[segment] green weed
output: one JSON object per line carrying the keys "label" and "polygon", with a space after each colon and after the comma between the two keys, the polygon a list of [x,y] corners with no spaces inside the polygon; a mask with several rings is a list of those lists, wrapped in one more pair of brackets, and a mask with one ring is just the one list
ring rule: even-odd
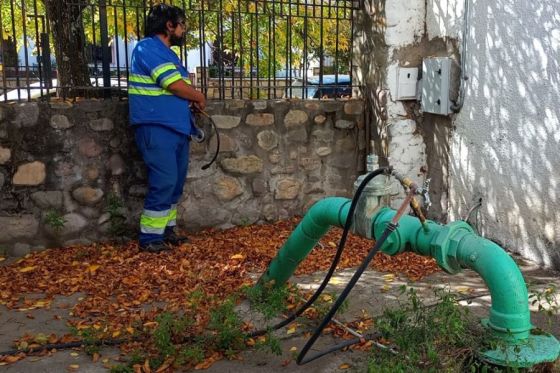
{"label": "green weed", "polygon": [[58,211],[54,210],[49,210],[45,215],[45,216],[44,220],[47,225],[53,228],[53,230],[57,233],[61,231],[67,221],[64,218]]}
{"label": "green weed", "polygon": [[470,317],[468,309],[459,306],[456,296],[443,289],[434,290],[438,301],[434,306],[428,306],[423,303],[414,289],[407,289],[403,286],[401,290],[401,297],[406,296],[406,302],[400,301],[400,306],[387,310],[375,322],[376,327],[386,341],[390,342],[398,351],[396,355],[388,350],[374,350],[370,358],[368,372],[438,372],[457,371],[462,365],[465,360],[471,359],[475,352],[483,343],[483,332],[481,327]]}
{"label": "green weed", "polygon": [[210,320],[207,327],[212,331],[214,336],[213,343],[218,350],[225,352],[226,356],[230,356],[240,351],[245,348],[244,339],[244,335],[241,329],[242,322],[235,311],[235,301],[233,298],[229,298],[215,309],[210,312]]}
{"label": "green weed", "polygon": [[120,197],[114,194],[109,194],[107,201],[106,212],[110,213],[109,214],[109,234],[114,237],[119,237],[125,234],[126,230],[126,217],[123,213],[124,203]]}

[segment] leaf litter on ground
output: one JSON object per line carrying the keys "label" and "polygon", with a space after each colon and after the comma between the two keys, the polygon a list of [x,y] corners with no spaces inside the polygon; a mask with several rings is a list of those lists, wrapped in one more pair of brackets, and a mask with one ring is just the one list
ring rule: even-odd
{"label": "leaf litter on ground", "polygon": [[[68,304],[58,307],[70,313],[67,322],[78,330],[94,330],[97,338],[112,338],[135,335],[138,331],[156,327],[155,318],[164,311],[174,312],[197,306],[196,330],[202,331],[208,322],[210,310],[243,287],[255,283],[251,275],[262,273],[301,219],[296,217],[271,224],[244,226],[225,230],[207,229],[190,236],[191,243],[183,245],[171,251],[158,254],[140,252],[136,241],[123,244],[100,243],[83,246],[51,249],[30,254],[10,264],[3,262],[0,267],[0,303],[11,309],[26,311],[36,308],[51,308],[54,296],[69,296],[75,293],[85,294],[67,311]],[[403,274],[414,282],[439,270],[434,260],[411,253],[404,253],[392,257],[379,252],[369,266],[378,271]],[[335,254],[342,230],[334,227],[321,240],[319,244],[297,268],[295,275],[304,275],[328,269]],[[357,267],[373,245],[373,241],[350,234],[338,269]],[[189,296],[198,290],[204,292],[204,297],[194,305]],[[50,336],[50,342],[73,340],[71,336]],[[42,293],[44,299],[27,299],[26,294]],[[21,359],[17,357],[3,357],[0,361],[10,363]],[[28,343],[32,336],[24,336],[21,341]],[[211,354],[214,361],[217,355]]]}

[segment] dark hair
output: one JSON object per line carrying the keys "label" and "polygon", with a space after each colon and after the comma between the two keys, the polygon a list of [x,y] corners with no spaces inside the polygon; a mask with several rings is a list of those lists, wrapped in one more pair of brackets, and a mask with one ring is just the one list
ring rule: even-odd
{"label": "dark hair", "polygon": [[164,4],[158,4],[151,7],[147,16],[145,34],[147,37],[154,36],[157,34],[166,34],[167,27],[166,25],[168,21],[172,21],[174,28],[181,21],[186,19],[184,10],[176,6]]}

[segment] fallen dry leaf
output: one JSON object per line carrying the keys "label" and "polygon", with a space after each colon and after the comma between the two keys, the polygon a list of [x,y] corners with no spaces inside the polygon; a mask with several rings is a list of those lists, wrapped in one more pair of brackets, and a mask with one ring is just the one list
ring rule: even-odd
{"label": "fallen dry leaf", "polygon": [[[104,243],[47,250],[35,252],[8,265],[0,267],[0,303],[11,309],[18,309],[26,312],[34,308],[50,307],[55,296],[67,296],[80,293],[79,301],[72,305],[58,305],[59,309],[69,308],[58,319],[63,319],[80,331],[91,330],[100,338],[121,337],[120,333],[128,335],[150,331],[157,327],[156,317],[165,310],[186,310],[196,306],[197,317],[193,330],[202,330],[208,322],[210,310],[218,306],[219,302],[253,282],[251,275],[262,273],[299,222],[299,217],[270,224],[243,226],[221,231],[209,229],[190,235],[191,243],[159,255],[139,252],[138,243],[134,241],[119,245]],[[411,253],[404,253],[392,257],[378,252],[371,263],[370,268],[391,274],[400,273],[415,281],[440,270],[434,260]],[[317,247],[301,262],[296,271],[297,276],[327,270],[335,254],[342,230],[334,227],[321,240],[327,244]],[[358,267],[371,247],[372,241],[349,234],[338,268]],[[219,354],[207,351],[207,358],[197,366],[201,370],[223,357]],[[48,336],[48,342],[63,343],[77,341],[75,336]],[[193,301],[189,295],[198,290],[203,292],[203,301]],[[41,300],[24,299],[30,293],[44,294]],[[305,315],[310,318],[318,317],[317,309],[310,309]],[[288,306],[291,310],[297,307],[298,300],[292,300]],[[343,333],[337,327],[333,327],[332,333]],[[139,367],[144,371],[151,368],[144,364]],[[26,343],[40,343],[30,338]],[[155,303],[162,304],[163,309],[155,307]],[[44,344],[46,338],[39,338]],[[294,326],[287,330],[296,330]]]}

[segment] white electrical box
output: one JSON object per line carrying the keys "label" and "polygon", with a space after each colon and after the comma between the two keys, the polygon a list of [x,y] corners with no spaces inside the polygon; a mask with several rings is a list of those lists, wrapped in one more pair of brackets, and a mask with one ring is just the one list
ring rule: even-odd
{"label": "white electrical box", "polygon": [[453,62],[451,58],[447,57],[432,57],[423,60],[422,71],[421,106],[423,112],[438,114],[443,115],[447,115],[451,113],[450,105],[451,105],[450,97],[452,74]]}
{"label": "white electrical box", "polygon": [[417,97],[417,90],[418,76],[419,68],[410,68],[398,67],[397,72],[397,82],[396,86],[397,90],[396,95],[396,100],[415,100]]}

